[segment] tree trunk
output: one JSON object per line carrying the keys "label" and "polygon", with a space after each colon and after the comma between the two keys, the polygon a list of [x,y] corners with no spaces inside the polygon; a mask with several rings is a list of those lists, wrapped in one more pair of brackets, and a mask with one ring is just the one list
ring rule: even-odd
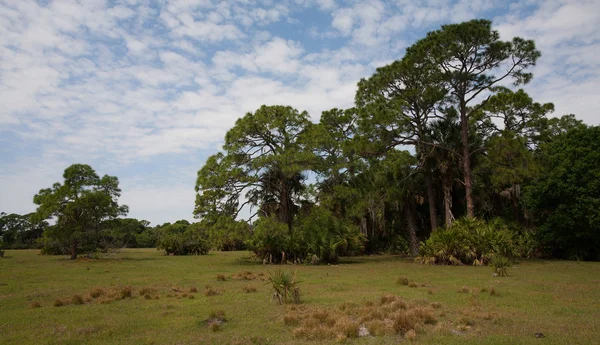
{"label": "tree trunk", "polygon": [[445,214],[445,225],[447,228],[451,226],[453,221],[454,217],[452,213],[452,202],[451,185],[447,178],[444,178],[443,183],[444,204]]}
{"label": "tree trunk", "polygon": [[77,259],[78,254],[77,250],[78,242],[76,239],[72,239],[71,244],[71,255],[70,259],[73,260]]}
{"label": "tree trunk", "polygon": [[466,114],[466,106],[463,104],[461,104],[461,142],[463,147],[463,151],[462,158],[463,163],[464,185],[466,194],[465,196],[467,208],[467,218],[475,218],[475,213],[473,200],[472,193],[472,178],[471,173],[470,150],[469,142],[468,123],[468,118]]}
{"label": "tree trunk", "polygon": [[434,190],[432,174],[427,163],[425,165],[426,170],[425,174],[427,187],[427,196],[429,208],[430,220],[431,227],[432,231],[438,227],[437,220],[437,211],[435,194]]}
{"label": "tree trunk", "polygon": [[416,232],[416,226],[414,222],[413,216],[411,211],[409,205],[405,205],[404,210],[404,214],[408,233],[409,239],[409,245],[410,255],[414,257],[418,256],[419,252],[419,243]]}

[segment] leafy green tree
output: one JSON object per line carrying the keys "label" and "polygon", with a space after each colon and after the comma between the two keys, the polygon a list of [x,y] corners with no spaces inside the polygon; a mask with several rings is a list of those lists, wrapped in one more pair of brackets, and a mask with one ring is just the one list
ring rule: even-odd
{"label": "leafy green tree", "polygon": [[[291,107],[281,106],[263,106],[254,113],[248,113],[242,118],[238,119],[235,125],[226,135],[224,149],[227,154],[217,154],[209,158],[205,166],[199,171],[196,186],[197,193],[195,215],[201,218],[213,218],[224,216],[235,218],[241,209],[247,205],[257,207],[260,214],[266,216],[273,214],[288,227],[288,231],[291,232],[294,216],[297,211],[298,198],[304,187],[305,176],[301,173],[308,169],[314,157],[305,147],[303,139],[310,122],[306,112],[301,113]],[[246,201],[240,204],[241,197],[245,197]]]}
{"label": "leafy green tree", "polygon": [[173,224],[167,223],[159,227],[157,231],[157,249],[162,250],[169,255],[204,255],[208,253],[210,246],[208,242],[206,230],[202,223],[195,223],[191,224],[186,220],[179,220]]}
{"label": "leafy green tree", "polygon": [[516,85],[529,82],[533,75],[526,71],[534,65],[541,54],[536,48],[533,41],[516,37],[509,41],[500,41],[498,32],[492,29],[490,20],[473,20],[458,24],[444,25],[441,29],[429,33],[423,38],[407,49],[406,55],[409,59],[431,65],[439,72],[436,83],[442,83],[447,90],[449,97],[449,104],[456,109],[460,119],[461,129],[463,182],[468,217],[475,217],[475,208],[473,200],[473,190],[471,156],[474,149],[470,140],[470,126],[475,122],[484,121],[480,110],[490,98],[479,99],[494,91],[495,86],[504,81],[511,81]]}
{"label": "leafy green tree", "polygon": [[46,238],[63,243],[68,243],[70,247],[71,259],[76,259],[80,248],[91,250],[100,247],[100,232],[102,222],[128,213],[128,206],[117,204],[121,191],[118,186],[118,177],[104,175],[101,179],[89,165],[81,164],[75,164],[65,169],[63,176],[64,180],[63,184],[57,182],[50,188],[40,190],[34,197],[33,201],[38,207],[32,219],[38,221],[51,218],[55,220],[55,225],[45,231]]}
{"label": "leafy green tree", "polygon": [[600,126],[588,127],[577,126],[565,134],[559,135],[545,148],[544,161],[545,172],[539,176],[539,180],[526,190],[526,204],[534,213],[539,227],[538,234],[541,242],[552,256],[573,259],[600,260]]}
{"label": "leafy green tree", "polygon": [[367,153],[380,154],[401,146],[414,146],[420,166],[425,174],[431,228],[435,229],[437,225],[437,211],[432,169],[427,158],[428,151],[432,148],[425,141],[428,131],[428,126],[431,120],[440,117],[436,112],[436,108],[446,97],[446,91],[433,64],[424,64],[420,58],[408,54],[403,58],[388,65],[377,69],[374,75],[367,79],[361,79],[358,84],[358,89],[355,100],[361,114],[360,127]]}

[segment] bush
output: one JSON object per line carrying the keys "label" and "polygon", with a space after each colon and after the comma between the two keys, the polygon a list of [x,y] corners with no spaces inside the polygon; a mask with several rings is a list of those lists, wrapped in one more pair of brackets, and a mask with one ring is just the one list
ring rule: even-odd
{"label": "bush", "polygon": [[504,277],[508,275],[508,269],[511,265],[510,259],[506,257],[502,256],[494,256],[490,261],[490,265],[492,268],[494,273],[501,277]]}
{"label": "bush", "polygon": [[205,235],[201,229],[184,224],[172,224],[160,229],[157,242],[157,249],[164,250],[167,255],[171,254],[176,255],[203,255],[207,254],[210,248]]}
{"label": "bush", "polygon": [[269,274],[269,278],[268,278],[273,290],[273,299],[277,300],[279,304],[295,303],[296,304],[300,303],[300,291],[298,286],[299,282],[296,279],[296,272],[281,270],[276,270]]}
{"label": "bush", "polygon": [[498,255],[505,257],[521,257],[528,256],[535,252],[536,243],[531,235],[516,228],[512,228],[499,219],[488,222],[478,219],[463,218],[454,222],[452,226],[445,229],[441,228],[434,231],[428,240],[421,244],[421,256],[416,259],[420,262],[427,264],[461,265],[465,264],[474,265],[487,265],[493,256]]}

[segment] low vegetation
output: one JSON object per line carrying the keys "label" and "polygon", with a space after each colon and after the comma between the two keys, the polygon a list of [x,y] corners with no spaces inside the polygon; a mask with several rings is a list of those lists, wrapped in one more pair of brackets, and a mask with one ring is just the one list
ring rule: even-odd
{"label": "low vegetation", "polygon": [[[493,277],[489,267],[421,265],[396,256],[370,256],[340,259],[339,265],[293,266],[302,294],[301,304],[268,303],[273,293],[270,281],[260,282],[259,273],[273,272],[273,266],[239,264],[235,261],[249,252],[220,252],[209,255],[181,257],[176,260],[152,249],[123,251],[114,259],[91,260],[81,259],[72,261],[49,256],[41,256],[35,251],[8,250],[0,271],[0,308],[8,317],[0,325],[3,344],[71,343],[100,344],[145,343],[150,339],[157,343],[206,344],[307,344],[335,342],[381,344],[397,343],[400,338],[422,344],[539,344],[536,333],[544,334],[544,344],[595,344],[600,323],[600,294],[592,277],[600,276],[598,263],[524,260],[513,266],[508,277]],[[210,313],[221,310],[226,315],[226,322],[209,326]],[[214,280],[219,273],[229,277],[238,276],[257,277],[253,280],[238,279]],[[400,276],[418,284],[416,289],[395,282]],[[221,294],[205,296],[203,292],[208,283]],[[131,287],[131,297],[121,298],[124,287]],[[74,295],[82,296],[83,304],[72,303]],[[457,293],[464,286],[469,293]],[[160,275],[146,274],[159,269]],[[361,337],[368,331],[368,340]]]}

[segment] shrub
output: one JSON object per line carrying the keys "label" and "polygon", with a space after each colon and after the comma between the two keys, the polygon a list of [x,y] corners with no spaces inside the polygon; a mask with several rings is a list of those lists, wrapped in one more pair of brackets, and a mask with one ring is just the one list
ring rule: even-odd
{"label": "shrub", "polygon": [[497,276],[504,277],[508,275],[508,267],[512,266],[511,265],[511,262],[509,258],[502,256],[494,256],[490,261],[490,266],[492,267],[493,271]]}
{"label": "shrub", "polygon": [[294,304],[300,303],[300,291],[298,285],[300,283],[296,279],[296,272],[281,270],[275,270],[274,272],[270,272],[268,280],[273,290],[273,299],[277,300],[279,304],[296,303]]}
{"label": "shrub", "polygon": [[[467,264],[472,265],[487,265],[492,257],[498,255],[508,257],[526,256],[533,252],[535,244],[530,241],[531,237],[517,228],[509,226],[499,219],[488,222],[482,220],[469,218],[463,218],[454,222],[451,227],[436,229],[426,241],[421,243],[421,255],[416,261],[426,264],[461,265]],[[525,248],[529,246],[533,248]]]}
{"label": "shrub", "polygon": [[168,255],[203,255],[208,254],[210,247],[205,235],[198,226],[191,225],[187,225],[183,223],[178,223],[174,224],[168,225],[158,230],[158,238],[156,243],[157,249],[162,250]]}

